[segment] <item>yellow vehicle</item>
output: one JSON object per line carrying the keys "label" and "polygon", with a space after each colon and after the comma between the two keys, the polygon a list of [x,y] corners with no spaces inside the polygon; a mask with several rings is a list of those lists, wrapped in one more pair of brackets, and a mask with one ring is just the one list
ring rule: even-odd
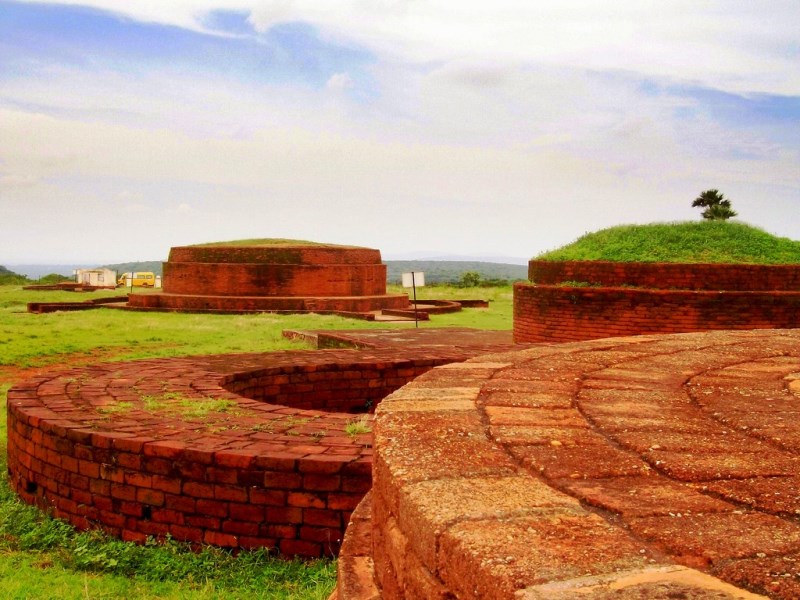
{"label": "yellow vehicle", "polygon": [[121,275],[117,282],[119,286],[130,287],[155,287],[156,281],[156,275],[152,272],[126,272]]}

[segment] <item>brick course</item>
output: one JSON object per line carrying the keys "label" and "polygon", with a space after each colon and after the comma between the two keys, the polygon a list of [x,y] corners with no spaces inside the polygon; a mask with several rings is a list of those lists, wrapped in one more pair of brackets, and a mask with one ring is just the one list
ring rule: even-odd
{"label": "brick course", "polygon": [[592,285],[606,287],[633,286],[654,289],[718,290],[751,291],[800,291],[800,265],[770,265],[679,263],[651,263],[592,261],[553,261],[531,260],[529,264],[528,279],[533,283],[545,285],[558,285],[566,281],[586,282]]}
{"label": "brick course", "polygon": [[[679,333],[711,330],[774,329],[800,327],[800,265],[708,265],[656,263],[565,262],[531,261],[529,273],[536,283],[517,283],[514,287],[514,338],[516,342],[561,342],[652,333]],[[564,281],[592,283],[590,287],[559,286]]]}

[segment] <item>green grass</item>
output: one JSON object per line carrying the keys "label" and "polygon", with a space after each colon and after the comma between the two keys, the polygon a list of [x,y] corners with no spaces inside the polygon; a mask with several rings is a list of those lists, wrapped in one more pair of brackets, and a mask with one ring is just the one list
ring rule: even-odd
{"label": "green grass", "polygon": [[[417,288],[417,300],[434,299],[456,300],[463,299],[481,299],[490,301],[489,307],[484,309],[466,309],[459,312],[432,316],[430,321],[420,322],[420,327],[469,327],[490,330],[511,330],[513,326],[513,288],[508,286],[489,288],[480,287],[468,288],[462,288],[453,286],[438,285]],[[413,290],[392,285],[387,287],[388,293],[407,293],[411,298]]]}
{"label": "green grass", "polygon": [[[326,599],[335,584],[335,562],[328,560],[304,562],[283,560],[262,552],[242,552],[238,556],[208,547],[196,552],[177,542],[139,546],[94,533],[81,533],[19,501],[9,487],[6,474],[6,419],[0,419],[0,598],[22,598],[237,599]],[[0,407],[5,410],[7,390],[24,375],[18,368],[55,366],[66,360],[82,358],[90,362],[213,353],[252,352],[309,348],[304,344],[282,338],[283,329],[354,329],[414,326],[377,323],[317,315],[203,315],[131,312],[109,309],[36,315],[25,312],[28,301],[71,301],[108,296],[109,292],[84,293],[25,291],[17,286],[0,286]],[[418,298],[481,298],[493,301],[488,309],[470,309],[450,315],[438,315],[421,327],[468,326],[486,329],[511,329],[512,295],[511,287],[466,289],[441,287],[419,288]],[[152,397],[153,410],[203,410],[223,412],[231,408],[224,401],[182,406],[180,397]],[[131,410],[131,402],[103,408],[107,412]],[[392,288],[391,293],[405,292],[402,288]]]}
{"label": "green grass", "polygon": [[614,227],[587,234],[567,246],[538,255],[537,259],[554,261],[595,260],[622,262],[742,263],[749,264],[785,264],[800,263],[800,242],[775,236],[744,223],[725,221],[700,221],[702,222],[662,223],[643,225],[626,225]]}
{"label": "green grass", "polygon": [[362,415],[360,418],[348,422],[345,426],[344,431],[348,436],[353,437],[363,434],[369,433],[372,431],[369,419],[366,415]]}
{"label": "green grass", "polygon": [[[303,343],[282,338],[283,329],[354,329],[392,327],[396,325],[355,320],[329,315],[288,315],[262,314],[240,315],[208,315],[169,313],[151,313],[106,309],[78,312],[63,312],[35,315],[26,312],[26,303],[36,301],[76,301],[109,296],[108,291],[85,293],[24,291],[14,286],[0,286],[0,365],[13,365],[22,367],[41,366],[56,362],[65,354],[100,352],[117,360],[228,352],[254,352],[306,348]],[[493,301],[488,309],[469,309],[458,313],[435,316],[432,321],[421,323],[425,327],[465,326],[486,329],[512,329],[512,288],[473,288],[425,287],[418,289],[418,298],[483,298]],[[396,286],[390,293],[403,293],[409,291]]]}
{"label": "green grass", "polygon": [[298,245],[305,246],[340,247],[352,248],[352,246],[346,246],[302,240],[274,238],[266,238],[262,239],[248,239],[220,242],[214,242],[198,244],[192,246],[199,247],[230,246],[245,246],[249,247],[272,246],[285,246],[289,245],[294,246]]}

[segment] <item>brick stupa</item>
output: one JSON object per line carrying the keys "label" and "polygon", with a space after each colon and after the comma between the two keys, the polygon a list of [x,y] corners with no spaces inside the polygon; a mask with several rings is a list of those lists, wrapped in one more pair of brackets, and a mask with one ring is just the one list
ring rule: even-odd
{"label": "brick stupa", "polygon": [[267,239],[176,247],[171,248],[168,261],[163,264],[163,293],[130,295],[128,304],[130,308],[195,312],[306,312],[365,313],[387,309],[406,309],[410,305],[407,294],[386,294],[386,265],[382,264],[380,251],[375,249],[289,240],[271,240]]}

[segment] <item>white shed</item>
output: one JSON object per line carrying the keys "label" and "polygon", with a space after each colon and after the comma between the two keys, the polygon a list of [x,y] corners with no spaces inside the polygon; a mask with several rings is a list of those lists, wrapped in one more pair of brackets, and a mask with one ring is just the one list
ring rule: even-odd
{"label": "white shed", "polygon": [[99,287],[115,288],[117,281],[115,270],[97,268],[99,269],[79,269],[75,270],[76,282],[83,285]]}

